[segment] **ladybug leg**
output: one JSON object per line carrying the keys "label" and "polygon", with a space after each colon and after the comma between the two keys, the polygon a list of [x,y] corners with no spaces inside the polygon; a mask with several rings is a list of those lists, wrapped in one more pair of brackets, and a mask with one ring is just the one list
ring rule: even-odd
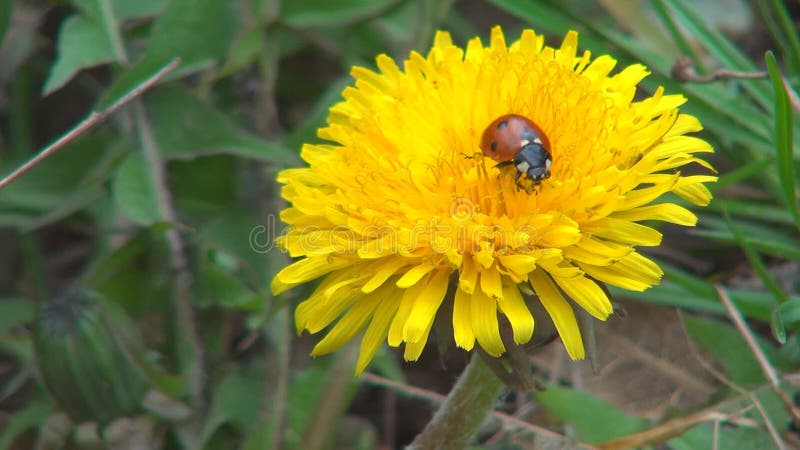
{"label": "ladybug leg", "polygon": [[527,193],[530,194],[530,189],[532,188],[524,186],[521,182],[518,182],[516,183],[517,191],[523,190]]}
{"label": "ladybug leg", "polygon": [[527,188],[524,187],[520,180],[520,178],[522,174],[521,172],[517,171],[515,175],[515,183],[518,191],[524,189],[527,193]]}
{"label": "ladybug leg", "polygon": [[461,151],[461,155],[465,158],[463,159],[476,159],[481,158],[485,155],[481,152],[476,152],[470,155],[470,154]]}

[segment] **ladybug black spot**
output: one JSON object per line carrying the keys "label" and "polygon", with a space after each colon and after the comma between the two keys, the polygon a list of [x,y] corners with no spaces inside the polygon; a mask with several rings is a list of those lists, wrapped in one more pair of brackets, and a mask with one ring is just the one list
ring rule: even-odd
{"label": "ladybug black spot", "polygon": [[497,124],[497,128],[498,130],[502,130],[506,128],[508,125],[508,120],[503,120]]}
{"label": "ladybug black spot", "polygon": [[498,145],[497,141],[492,141],[490,145],[491,150],[496,152],[497,151],[497,147]]}

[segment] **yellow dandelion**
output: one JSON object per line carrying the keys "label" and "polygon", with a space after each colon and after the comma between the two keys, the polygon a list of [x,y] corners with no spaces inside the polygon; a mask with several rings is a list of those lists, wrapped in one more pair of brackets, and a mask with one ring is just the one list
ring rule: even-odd
{"label": "yellow dandelion", "polygon": [[[525,29],[517,42],[507,45],[501,28],[495,27],[488,48],[475,38],[463,49],[453,44],[449,33],[439,32],[427,57],[412,52],[401,68],[387,55],[377,57],[377,71],[356,67],[351,71],[356,83],[343,91],[344,100],[331,108],[327,126],[317,133],[327,144],[305,144],[301,154],[309,167],[284,170],[278,178],[289,206],[280,216],[290,226],[278,242],[296,261],[277,274],[271,287],[276,295],[294,286],[322,278],[314,292],[295,309],[297,330],[315,333],[331,327],[311,353],[316,356],[333,351],[363,332],[356,372],[361,373],[385,340],[391,347],[405,344],[404,359],[416,360],[422,352],[438,311],[448,301],[456,345],[469,351],[477,344],[493,357],[505,352],[497,315],[504,314],[512,328],[516,344],[531,340],[535,321],[522,293],[533,291],[551,318],[571,358],[584,358],[584,348],[573,308],[577,306],[603,321],[612,313],[612,305],[598,282],[640,292],[660,282],[661,268],[635,248],[660,244],[662,233],[640,222],[658,220],[692,227],[698,218],[687,209],[671,202],[653,202],[669,191],[697,205],[707,205],[712,196],[703,183],[715,181],[713,176],[682,174],[678,169],[693,162],[714,170],[694,154],[714,151],[706,141],[685,135],[702,129],[697,119],[677,111],[685,98],[658,90],[650,97],[636,101],[637,85],[648,73],[644,66],[632,65],[610,75],[617,61],[605,54],[591,60],[589,52],[577,54],[578,33],[569,32],[558,49],[545,46],[543,37]],[[518,187],[514,174],[528,167],[501,167],[480,152],[481,137],[489,124],[507,114],[520,115],[536,125],[547,140],[549,178],[534,182],[523,175]]]}

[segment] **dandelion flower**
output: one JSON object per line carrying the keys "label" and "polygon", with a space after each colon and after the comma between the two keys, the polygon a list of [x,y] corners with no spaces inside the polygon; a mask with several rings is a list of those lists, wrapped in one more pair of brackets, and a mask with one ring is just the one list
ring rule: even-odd
{"label": "dandelion flower", "polygon": [[[663,271],[636,248],[659,245],[663,235],[649,225],[653,220],[695,226],[697,216],[680,205],[656,200],[669,191],[697,205],[707,205],[712,196],[704,184],[716,180],[712,175],[683,175],[679,169],[694,162],[712,171],[711,165],[694,155],[714,151],[706,141],[686,135],[702,128],[697,119],[678,110],[686,98],[657,89],[651,97],[636,100],[637,84],[649,74],[644,66],[634,64],[612,74],[616,61],[606,54],[592,59],[589,52],[578,53],[578,33],[569,32],[558,49],[545,46],[543,37],[527,29],[509,46],[500,27],[495,27],[488,47],[475,38],[463,49],[453,44],[449,33],[439,32],[427,57],[412,52],[401,68],[387,55],[377,57],[377,71],[356,67],[351,71],[356,83],[343,91],[344,100],[331,108],[327,123],[318,133],[324,144],[306,144],[300,152],[308,167],[283,170],[278,178],[289,206],[280,216],[289,226],[278,244],[297,260],[279,272],[271,285],[276,295],[297,285],[321,278],[314,292],[295,309],[296,330],[316,333],[329,328],[311,355],[328,354],[363,332],[356,373],[363,371],[383,343],[404,347],[405,360],[416,360],[422,352],[438,311],[452,311],[452,326],[456,345],[470,351],[476,344],[495,358],[505,353],[497,319],[502,313],[510,324],[516,344],[530,341],[536,322],[522,294],[531,290],[550,316],[570,357],[584,358],[584,348],[574,312],[575,306],[604,321],[613,309],[599,282],[639,292],[659,283]],[[550,177],[530,189],[519,189],[510,172],[480,152],[481,135],[489,124],[506,113],[523,116],[538,126],[549,142]]]}

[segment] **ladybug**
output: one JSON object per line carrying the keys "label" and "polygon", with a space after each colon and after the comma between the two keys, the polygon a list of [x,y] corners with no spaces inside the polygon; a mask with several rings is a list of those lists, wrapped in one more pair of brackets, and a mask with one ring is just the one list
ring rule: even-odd
{"label": "ladybug", "polygon": [[546,136],[539,127],[526,117],[514,114],[508,114],[497,118],[487,127],[483,133],[480,146],[484,154],[499,162],[496,167],[516,166],[515,181],[519,189],[524,187],[520,181],[520,176],[525,175],[531,182],[535,186],[550,177],[550,168],[552,164],[552,158],[549,152],[550,143]]}

